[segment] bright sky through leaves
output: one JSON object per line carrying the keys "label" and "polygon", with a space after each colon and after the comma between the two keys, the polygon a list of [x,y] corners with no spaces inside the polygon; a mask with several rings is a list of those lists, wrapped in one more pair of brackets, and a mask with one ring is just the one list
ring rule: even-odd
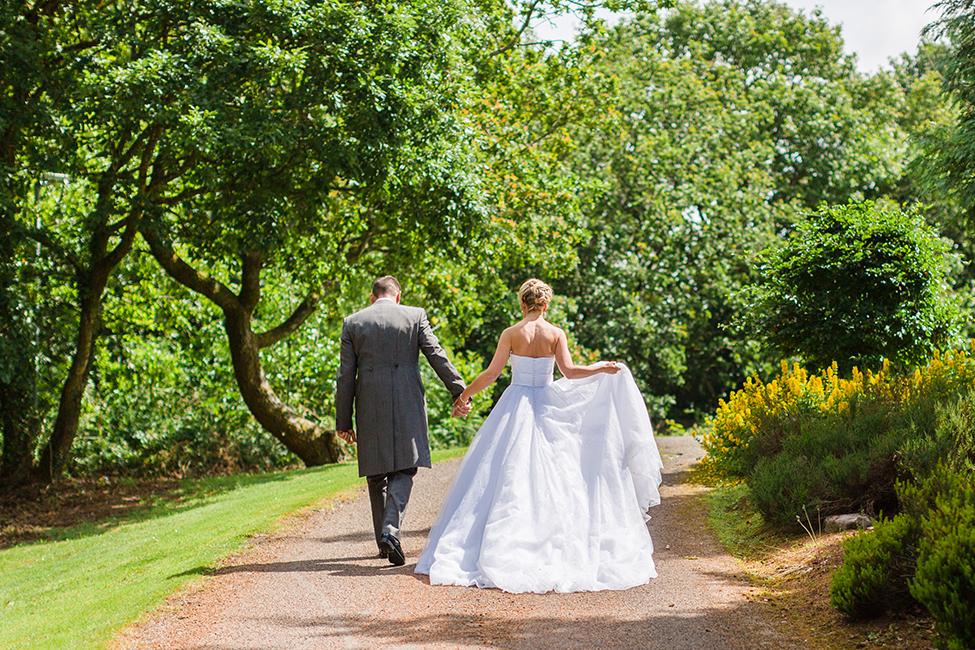
{"label": "bright sky through leaves", "polygon": [[[886,65],[890,57],[896,57],[905,52],[913,53],[916,49],[920,32],[926,25],[936,20],[939,14],[931,8],[936,0],[786,0],[786,4],[809,14],[817,6],[822,8],[823,15],[833,24],[842,23],[842,33],[847,51],[857,53],[857,68],[863,72],[873,72]],[[537,25],[536,31],[542,38],[566,40],[573,38],[577,23],[572,17],[563,16],[549,23]]]}

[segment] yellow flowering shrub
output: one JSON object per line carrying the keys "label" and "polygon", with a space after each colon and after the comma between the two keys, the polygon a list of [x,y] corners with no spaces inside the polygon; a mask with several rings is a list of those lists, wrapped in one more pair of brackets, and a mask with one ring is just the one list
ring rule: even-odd
{"label": "yellow flowering shrub", "polygon": [[[886,409],[893,416],[917,408],[928,408],[950,396],[975,387],[975,360],[964,351],[949,351],[935,354],[928,364],[909,374],[893,372],[887,361],[878,372],[854,370],[848,378],[838,376],[836,363],[816,374],[811,374],[795,363],[791,368],[783,361],[781,373],[767,384],[756,378],[749,378],[741,389],[731,394],[727,401],[722,400],[703,437],[703,445],[707,453],[704,463],[704,475],[719,479],[747,479],[756,457],[772,455],[778,451],[778,440],[795,433],[803,420],[813,419],[846,421],[856,418],[859,409],[868,404]],[[759,437],[761,450],[752,449]]]}

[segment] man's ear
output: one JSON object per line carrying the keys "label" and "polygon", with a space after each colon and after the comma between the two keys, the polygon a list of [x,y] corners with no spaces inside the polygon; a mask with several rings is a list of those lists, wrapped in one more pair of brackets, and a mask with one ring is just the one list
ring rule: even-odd
{"label": "man's ear", "polygon": [[374,303],[376,300],[377,299],[375,295],[371,293],[369,295],[369,303],[370,305]]}
{"label": "man's ear", "polygon": [[401,299],[401,292],[397,292],[394,299],[397,304],[399,304]]}

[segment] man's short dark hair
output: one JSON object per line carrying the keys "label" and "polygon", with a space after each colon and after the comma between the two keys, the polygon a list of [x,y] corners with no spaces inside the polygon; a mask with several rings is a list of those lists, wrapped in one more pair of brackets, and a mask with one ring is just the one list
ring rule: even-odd
{"label": "man's short dark hair", "polygon": [[387,275],[376,279],[373,284],[372,293],[376,298],[387,297],[393,297],[397,293],[401,292],[401,288],[399,283],[394,276]]}

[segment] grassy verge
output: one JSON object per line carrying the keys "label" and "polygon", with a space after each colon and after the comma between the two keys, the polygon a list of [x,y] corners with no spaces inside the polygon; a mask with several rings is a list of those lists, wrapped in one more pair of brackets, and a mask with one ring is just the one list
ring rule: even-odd
{"label": "grassy verge", "polygon": [[809,650],[844,650],[886,648],[902,650],[930,650],[934,648],[932,620],[921,612],[902,613],[867,621],[851,621],[830,606],[829,589],[833,573],[843,562],[843,542],[851,533],[788,535],[770,529],[748,502],[748,487],[741,485],[718,485],[707,493],[710,522],[725,548],[742,562],[743,567],[755,583],[764,589],[755,598],[772,616],[790,627],[795,638],[802,639]]}
{"label": "grassy verge", "polygon": [[[101,648],[109,642],[117,630],[156,606],[179,587],[207,572],[224,557],[241,549],[247,537],[272,529],[284,515],[337,496],[361,485],[354,462],[331,466],[252,476],[225,477],[185,482],[177,499],[155,499],[136,515],[124,521],[94,522],[51,533],[55,540],[0,550],[0,648]],[[434,451],[435,463],[464,454],[464,448]]]}

